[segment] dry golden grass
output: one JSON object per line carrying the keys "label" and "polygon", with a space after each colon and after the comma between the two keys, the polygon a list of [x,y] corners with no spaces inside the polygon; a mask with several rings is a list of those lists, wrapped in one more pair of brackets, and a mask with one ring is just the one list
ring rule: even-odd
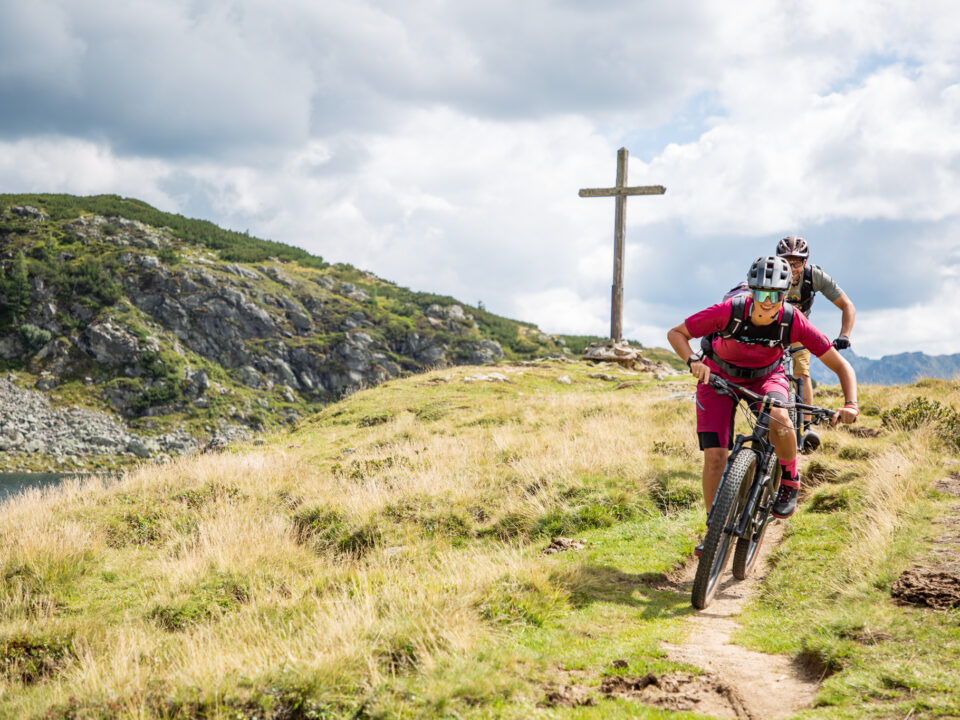
{"label": "dry golden grass", "polygon": [[[640,498],[654,476],[648,457],[650,428],[672,443],[686,440],[689,406],[677,413],[677,400],[655,402],[635,390],[613,392],[607,384],[578,378],[576,387],[556,393],[556,369],[518,371],[512,384],[493,388],[466,385],[448,401],[460,408],[434,421],[406,406],[420,400],[417,386],[397,402],[384,387],[345,402],[397,410],[390,421],[369,426],[321,422],[256,449],[184,459],[159,467],[144,466],[113,483],[98,479],[66,483],[60,490],[32,491],[0,507],[0,561],[7,578],[0,600],[0,635],[71,638],[74,656],[47,679],[25,687],[16,676],[0,675],[0,710],[28,715],[80,698],[80,703],[116,702],[128,717],[151,716],[150,694],[195,695],[207,702],[247,693],[242,686],[268,686],[272,677],[293,676],[335,698],[377,684],[394,673],[432,668],[438,657],[466,654],[497,628],[483,614],[503,581],[554,593],[537,551],[524,539],[475,542],[475,532],[506,516],[528,524],[575,501],[578,492],[595,494],[597,482],[626,488]],[[312,507],[329,509],[350,529],[384,526],[390,512],[411,511],[414,522],[392,525],[382,540],[347,551],[335,544],[313,545],[297,534],[296,514]],[[422,515],[477,514],[466,540],[423,532],[417,524]],[[456,384],[465,371],[447,371]]]}
{"label": "dry golden grass", "polygon": [[[32,491],[0,507],[0,637],[70,638],[72,653],[40,681],[25,684],[14,674],[0,672],[0,716],[29,717],[72,702],[94,708],[113,702],[118,717],[162,717],[156,698],[199,702],[214,714],[265,689],[295,682],[335,707],[400,673],[428,672],[445,658],[466,658],[505,627],[534,621],[564,599],[539,551],[548,532],[607,526],[638,512],[658,512],[653,493],[665,492],[667,505],[696,499],[700,480],[689,381],[616,390],[617,383],[589,377],[596,368],[573,364],[508,369],[510,383],[462,382],[477,368],[448,370],[405,380],[355,395],[290,435],[274,435],[265,445],[141,468],[114,482],[99,479],[66,483],[60,490]],[[920,492],[930,436],[920,432],[911,445],[879,451],[870,460],[864,503],[869,509],[845,560],[855,574],[857,552],[882,552],[903,508]],[[885,405],[917,390],[895,390],[882,399]],[[831,440],[849,446],[857,441],[834,432]],[[560,374],[574,378],[570,386],[556,380]],[[626,381],[643,378],[610,371]]]}

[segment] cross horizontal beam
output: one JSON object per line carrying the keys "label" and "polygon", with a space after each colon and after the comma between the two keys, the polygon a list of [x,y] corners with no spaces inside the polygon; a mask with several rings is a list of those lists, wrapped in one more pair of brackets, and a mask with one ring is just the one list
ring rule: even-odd
{"label": "cross horizontal beam", "polygon": [[602,197],[617,196],[640,195],[657,195],[665,193],[666,188],[661,185],[654,185],[650,186],[620,187],[588,189],[579,189],[579,197]]}

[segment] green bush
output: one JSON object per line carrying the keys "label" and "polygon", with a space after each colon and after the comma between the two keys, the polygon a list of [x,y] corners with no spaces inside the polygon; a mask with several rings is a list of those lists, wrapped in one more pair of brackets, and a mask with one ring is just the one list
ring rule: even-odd
{"label": "green bush", "polygon": [[31,324],[25,324],[20,328],[19,333],[21,340],[28,349],[32,351],[39,349],[51,341],[51,332]]}
{"label": "green bush", "polygon": [[8,679],[25,684],[32,684],[56,675],[75,655],[72,639],[68,637],[52,636],[36,636],[17,634],[0,640],[0,673]]}
{"label": "green bush", "polygon": [[960,448],[960,412],[948,405],[943,405],[935,400],[930,400],[923,396],[919,396],[905,404],[881,413],[881,419],[883,427],[894,427],[906,430],[911,430],[926,425],[931,425],[936,428],[938,436],[946,442],[956,448]]}
{"label": "green bush", "polygon": [[542,627],[549,619],[562,613],[568,606],[568,594],[559,588],[546,581],[527,580],[511,576],[505,576],[492,585],[485,597],[477,604],[480,616],[487,621],[505,625],[527,625]]}
{"label": "green bush", "polygon": [[371,523],[360,525],[350,522],[339,512],[320,506],[315,506],[302,509],[293,516],[294,533],[299,543],[312,546],[315,551],[320,552],[333,549],[341,553],[360,556],[382,543],[382,534],[378,527]]}
{"label": "green bush", "polygon": [[232,610],[249,600],[250,594],[247,582],[228,573],[216,573],[205,580],[192,590],[188,597],[178,602],[155,607],[149,614],[161,628],[170,631],[180,631],[197,624],[207,621]]}

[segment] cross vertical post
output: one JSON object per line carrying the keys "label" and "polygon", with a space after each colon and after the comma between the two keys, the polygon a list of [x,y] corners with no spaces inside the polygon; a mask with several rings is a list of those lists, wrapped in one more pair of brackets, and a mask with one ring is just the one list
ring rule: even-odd
{"label": "cross vertical post", "polygon": [[623,279],[625,247],[625,229],[626,199],[628,195],[649,195],[665,193],[666,188],[662,185],[627,187],[628,150],[624,147],[618,149],[616,186],[612,188],[582,189],[578,192],[580,197],[615,197],[614,260],[613,281],[611,295],[611,341],[620,342],[622,338]]}

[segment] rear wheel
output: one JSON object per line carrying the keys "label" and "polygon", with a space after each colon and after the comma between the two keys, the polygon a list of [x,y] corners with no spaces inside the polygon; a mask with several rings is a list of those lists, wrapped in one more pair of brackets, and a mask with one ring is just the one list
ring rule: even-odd
{"label": "rear wheel", "polygon": [[694,581],[691,600],[694,607],[701,609],[707,607],[712,600],[717,588],[719,579],[726,565],[732,536],[732,527],[735,522],[745,500],[745,489],[749,487],[749,479],[745,483],[745,478],[752,479],[757,463],[757,455],[749,450],[741,450],[729,459],[726,474],[720,488],[713,507]]}
{"label": "rear wheel", "polygon": [[[732,571],[735,578],[742,580],[748,576],[756,562],[766,529],[767,523],[780,479],[781,467],[775,454],[771,453],[767,466],[765,478],[769,478],[764,483],[745,536],[738,538],[734,555]],[[752,481],[752,475],[744,480],[749,485]]]}

